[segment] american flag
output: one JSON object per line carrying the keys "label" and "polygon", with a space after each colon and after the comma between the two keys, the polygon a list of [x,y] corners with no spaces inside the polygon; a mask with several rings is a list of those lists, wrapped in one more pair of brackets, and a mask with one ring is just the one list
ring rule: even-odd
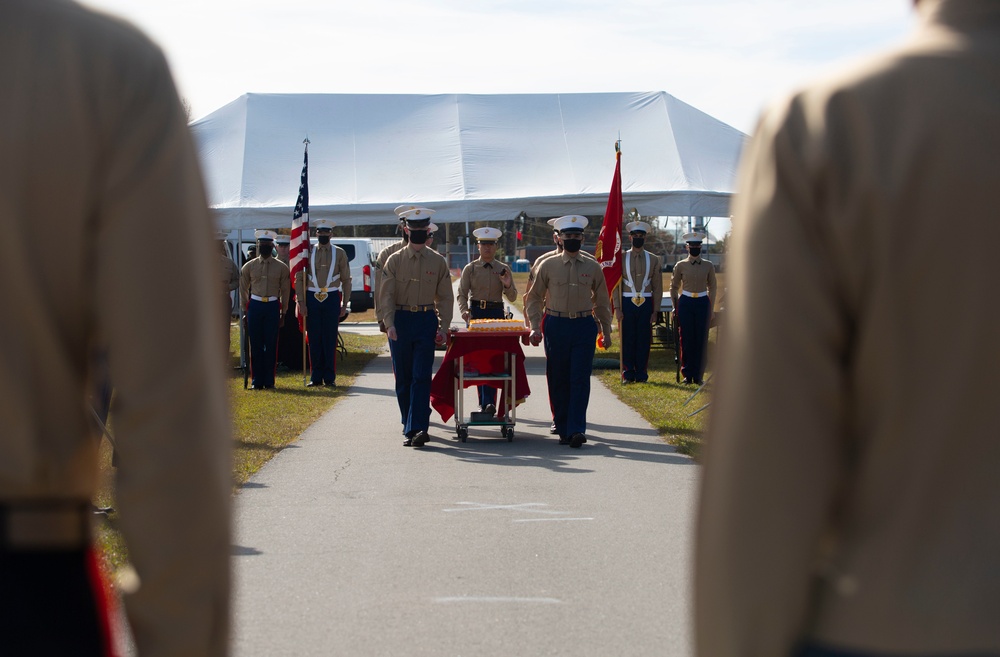
{"label": "american flag", "polygon": [[[309,246],[309,203],[308,180],[308,139],[305,143],[304,159],[297,202],[293,213],[289,254],[290,258],[290,277],[294,287],[297,280],[298,272],[302,271],[304,276],[308,276]],[[304,320],[299,316],[300,331]]]}

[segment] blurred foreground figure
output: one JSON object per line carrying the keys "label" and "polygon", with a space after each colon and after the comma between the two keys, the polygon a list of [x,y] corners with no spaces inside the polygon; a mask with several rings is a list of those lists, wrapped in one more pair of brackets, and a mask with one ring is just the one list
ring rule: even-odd
{"label": "blurred foreground figure", "polygon": [[[4,307],[18,311],[0,316],[0,655],[113,655],[115,641],[107,613],[108,594],[93,546],[90,503],[98,484],[98,434],[93,431],[88,400],[91,354],[104,353],[116,392],[114,422],[119,463],[116,504],[122,530],[139,582],[125,604],[140,657],[223,655],[227,653],[230,531],[230,442],[218,325],[217,252],[197,164],[181,106],[161,52],[134,28],[71,3],[42,0],[6,0],[0,4],[0,226],[8,247],[0,261],[0,279],[6,281]],[[177,260],[168,263],[140,246],[149,235],[167,235],[178,247]],[[56,235],[59,247],[46,248]]]}
{"label": "blurred foreground figure", "polygon": [[733,330],[725,333],[706,449],[696,555],[695,599],[697,655],[704,657],[816,655],[939,656],[1000,656],[1000,415],[996,399],[1000,384],[1000,311],[996,291],[996,258],[975,248],[1000,243],[996,206],[1000,191],[1000,0],[921,0],[917,33],[899,48],[835,77],[813,85],[766,111],[745,157],[734,215],[734,252],[729,260],[727,310]]}

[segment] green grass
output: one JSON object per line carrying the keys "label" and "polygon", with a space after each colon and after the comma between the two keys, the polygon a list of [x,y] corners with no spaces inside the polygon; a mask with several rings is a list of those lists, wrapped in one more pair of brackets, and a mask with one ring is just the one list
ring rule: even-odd
{"label": "green grass", "polygon": [[[232,368],[227,384],[230,395],[234,437],[233,462],[234,492],[276,454],[289,444],[344,396],[359,372],[375,357],[387,348],[385,336],[364,336],[344,332],[348,355],[338,360],[337,388],[305,388],[301,372],[278,372],[274,390],[258,391],[244,391],[242,371]],[[116,525],[117,516],[113,512],[105,521],[98,524],[98,538],[108,570],[116,571],[127,563],[127,551]],[[111,451],[109,442],[104,439],[101,451],[101,487],[93,503],[100,507],[114,507],[114,470],[111,466]],[[238,331],[234,325],[231,332],[231,366],[238,367]],[[113,412],[109,428],[113,431]]]}
{"label": "green grass", "polygon": [[[707,384],[699,394],[694,394],[699,387],[676,382],[673,351],[654,346],[651,352],[648,368],[649,378],[648,382],[622,385],[619,368],[594,370],[595,374],[616,396],[643,416],[658,432],[665,441],[675,447],[678,452],[697,458],[707,412],[694,413],[710,402],[711,383]],[[608,351],[596,351],[595,359],[608,359],[619,361],[619,350],[614,345]]]}

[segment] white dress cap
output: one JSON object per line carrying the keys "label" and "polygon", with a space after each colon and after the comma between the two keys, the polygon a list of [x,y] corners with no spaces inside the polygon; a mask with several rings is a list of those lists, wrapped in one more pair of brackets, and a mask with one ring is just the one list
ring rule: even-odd
{"label": "white dress cap", "polygon": [[394,213],[401,218],[403,213],[409,210],[416,209],[418,206],[406,204],[397,206],[394,210]]}
{"label": "white dress cap", "polygon": [[577,230],[582,232],[584,228],[588,225],[588,220],[586,217],[579,215],[567,215],[557,218],[554,222],[553,226],[557,231]]}
{"label": "white dress cap", "polygon": [[269,240],[273,241],[277,236],[275,232],[271,230],[264,230],[260,229],[255,231],[255,240]]}
{"label": "white dress cap", "polygon": [[473,231],[473,235],[480,241],[497,241],[502,235],[502,231],[493,227],[483,227]]}
{"label": "white dress cap", "polygon": [[215,234],[215,239],[221,241],[227,240],[228,236],[228,233],[223,231],[217,231]]}
{"label": "white dress cap", "polygon": [[427,229],[429,233],[434,233],[438,230],[438,226],[434,223],[432,222],[428,225]]}
{"label": "white dress cap", "polygon": [[628,233],[637,232],[650,233],[650,226],[645,222],[639,221],[635,221],[627,224],[625,228]]}
{"label": "white dress cap", "polygon": [[275,239],[275,243],[281,245],[290,245],[290,235],[278,234]]}
{"label": "white dress cap", "polygon": [[701,243],[705,239],[705,235],[701,233],[695,232],[684,234],[682,238],[684,242],[693,243]]}
{"label": "white dress cap", "polygon": [[313,227],[318,231],[321,230],[331,230],[335,226],[335,222],[325,219],[319,219],[312,222]]}

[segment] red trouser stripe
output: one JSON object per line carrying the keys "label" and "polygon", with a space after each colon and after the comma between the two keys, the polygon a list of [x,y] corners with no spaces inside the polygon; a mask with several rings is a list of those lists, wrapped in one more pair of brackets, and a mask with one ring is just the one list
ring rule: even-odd
{"label": "red trouser stripe", "polygon": [[111,620],[114,607],[110,587],[103,576],[96,550],[92,547],[87,550],[86,559],[87,575],[92,587],[98,619],[97,620],[104,646],[105,657],[117,657],[115,637]]}

